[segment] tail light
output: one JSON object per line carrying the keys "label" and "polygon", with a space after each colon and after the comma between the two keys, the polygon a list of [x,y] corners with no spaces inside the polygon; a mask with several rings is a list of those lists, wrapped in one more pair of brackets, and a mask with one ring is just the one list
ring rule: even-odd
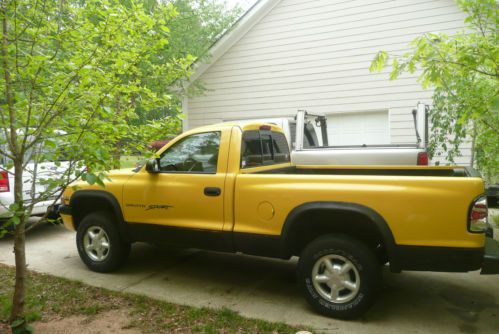
{"label": "tail light", "polygon": [[427,166],[429,161],[428,157],[428,153],[426,152],[419,152],[417,156],[417,165]]}
{"label": "tail light", "polygon": [[9,185],[9,181],[8,172],[4,170],[1,170],[0,173],[0,192],[9,192],[10,190]]}
{"label": "tail light", "polygon": [[470,209],[469,218],[469,232],[479,233],[484,232],[489,228],[487,219],[488,215],[487,200],[486,196],[482,196],[474,201]]}

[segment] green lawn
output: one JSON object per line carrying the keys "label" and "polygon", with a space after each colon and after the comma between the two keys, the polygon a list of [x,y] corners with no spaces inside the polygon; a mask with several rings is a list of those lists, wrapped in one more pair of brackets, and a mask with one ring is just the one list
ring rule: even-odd
{"label": "green lawn", "polygon": [[497,210],[493,210],[493,214],[492,212],[489,217],[490,217],[490,222],[492,225],[496,225],[493,227],[499,228],[499,210],[495,209]]}
{"label": "green lawn", "polygon": [[[274,334],[283,333],[290,334],[295,333],[301,329],[283,324],[245,318],[228,309],[212,310],[214,309],[188,307],[155,300],[147,297],[111,291],[105,289],[93,287],[77,282],[48,275],[33,272],[29,272],[26,305],[28,322],[58,319],[74,315],[93,315],[106,311],[121,309],[127,309],[130,313],[130,321],[129,328],[135,328],[146,334],[175,333],[270,333]],[[14,279],[14,268],[0,264],[0,329],[5,328],[11,307],[12,290]]]}
{"label": "green lawn", "polygon": [[141,163],[145,161],[147,158],[143,156],[121,156],[120,162],[121,166],[121,168],[133,168],[137,166],[137,163]]}

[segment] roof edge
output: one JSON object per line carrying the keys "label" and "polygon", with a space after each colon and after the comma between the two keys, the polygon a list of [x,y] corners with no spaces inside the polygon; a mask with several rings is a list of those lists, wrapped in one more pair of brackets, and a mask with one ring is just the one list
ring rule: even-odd
{"label": "roof edge", "polygon": [[187,84],[187,88],[195,81],[210,67],[219,59],[236,43],[254,26],[274,8],[274,7],[283,0],[259,0],[216,42],[211,46],[206,55],[210,62],[200,62],[194,64],[193,73],[189,78]]}

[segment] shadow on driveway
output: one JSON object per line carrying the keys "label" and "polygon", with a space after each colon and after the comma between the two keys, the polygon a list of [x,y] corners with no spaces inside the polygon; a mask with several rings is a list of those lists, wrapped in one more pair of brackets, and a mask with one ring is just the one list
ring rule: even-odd
{"label": "shadow on driveway", "polygon": [[[400,274],[392,274],[385,268],[383,285],[378,299],[373,307],[363,318],[352,321],[341,321],[320,316],[312,311],[301,296],[295,281],[296,259],[288,261],[255,257],[251,256],[152,246],[140,243],[133,245],[131,257],[124,267],[115,273],[101,274],[89,271],[79,259],[75,244],[75,234],[59,226],[42,225],[30,232],[27,238],[27,252],[29,267],[34,270],[81,281],[87,284],[125,292],[141,294],[171,302],[201,307],[226,307],[238,312],[243,316],[310,326],[321,332],[330,333],[354,332],[359,333],[497,333],[499,326],[499,281],[497,276],[480,276],[478,272],[466,273],[441,273],[407,272]],[[13,264],[12,239],[0,240],[0,262]]]}

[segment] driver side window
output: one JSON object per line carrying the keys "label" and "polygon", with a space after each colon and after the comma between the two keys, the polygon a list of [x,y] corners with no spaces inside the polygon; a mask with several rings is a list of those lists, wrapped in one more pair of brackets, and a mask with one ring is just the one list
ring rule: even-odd
{"label": "driver side window", "polygon": [[162,154],[159,163],[160,171],[165,172],[216,173],[217,168],[218,156],[220,141],[220,132],[209,132],[191,135],[176,143]]}

